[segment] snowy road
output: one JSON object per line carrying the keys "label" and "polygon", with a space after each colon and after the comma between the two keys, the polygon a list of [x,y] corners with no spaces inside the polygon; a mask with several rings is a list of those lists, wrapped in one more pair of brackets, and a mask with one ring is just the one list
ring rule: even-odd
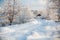
{"label": "snowy road", "polygon": [[60,31],[60,26],[52,20],[48,20],[42,19],[44,20],[38,19],[34,19],[34,21],[28,22],[29,23],[15,25],[4,27],[0,27],[0,40],[59,40],[58,37],[60,37],[60,33],[59,35]]}

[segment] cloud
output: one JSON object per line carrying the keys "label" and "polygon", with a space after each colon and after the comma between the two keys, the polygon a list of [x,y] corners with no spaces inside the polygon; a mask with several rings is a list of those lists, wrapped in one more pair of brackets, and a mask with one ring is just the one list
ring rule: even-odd
{"label": "cloud", "polygon": [[34,9],[45,8],[46,7],[47,1],[45,0],[21,0],[23,1],[22,4],[26,5],[24,6],[28,6],[32,9]]}

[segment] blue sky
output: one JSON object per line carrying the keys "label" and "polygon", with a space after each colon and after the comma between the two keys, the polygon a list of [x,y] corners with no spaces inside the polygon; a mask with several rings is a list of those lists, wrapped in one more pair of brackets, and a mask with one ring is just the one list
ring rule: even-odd
{"label": "blue sky", "polygon": [[3,0],[0,0],[0,4],[1,2]]}
{"label": "blue sky", "polygon": [[[35,9],[33,10],[37,9],[41,9],[46,8],[46,2],[47,4],[46,0],[21,0],[22,5],[27,6],[31,9]],[[0,4],[4,3],[3,2],[3,0],[0,0]]]}
{"label": "blue sky", "polygon": [[4,0],[0,0],[0,4],[4,2]]}

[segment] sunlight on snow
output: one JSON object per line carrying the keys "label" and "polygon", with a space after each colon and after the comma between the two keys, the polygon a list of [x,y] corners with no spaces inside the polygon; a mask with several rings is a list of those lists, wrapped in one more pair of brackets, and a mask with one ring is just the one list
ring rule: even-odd
{"label": "sunlight on snow", "polygon": [[32,21],[33,24],[41,24],[41,22],[39,22],[36,20]]}

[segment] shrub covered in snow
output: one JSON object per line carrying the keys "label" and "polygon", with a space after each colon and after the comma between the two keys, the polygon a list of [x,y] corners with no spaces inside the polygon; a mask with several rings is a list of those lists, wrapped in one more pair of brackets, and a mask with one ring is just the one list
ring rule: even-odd
{"label": "shrub covered in snow", "polygon": [[19,23],[24,23],[30,21],[32,19],[34,19],[34,15],[31,11],[30,9],[26,8],[22,8],[20,12],[16,15],[15,20],[14,22]]}

